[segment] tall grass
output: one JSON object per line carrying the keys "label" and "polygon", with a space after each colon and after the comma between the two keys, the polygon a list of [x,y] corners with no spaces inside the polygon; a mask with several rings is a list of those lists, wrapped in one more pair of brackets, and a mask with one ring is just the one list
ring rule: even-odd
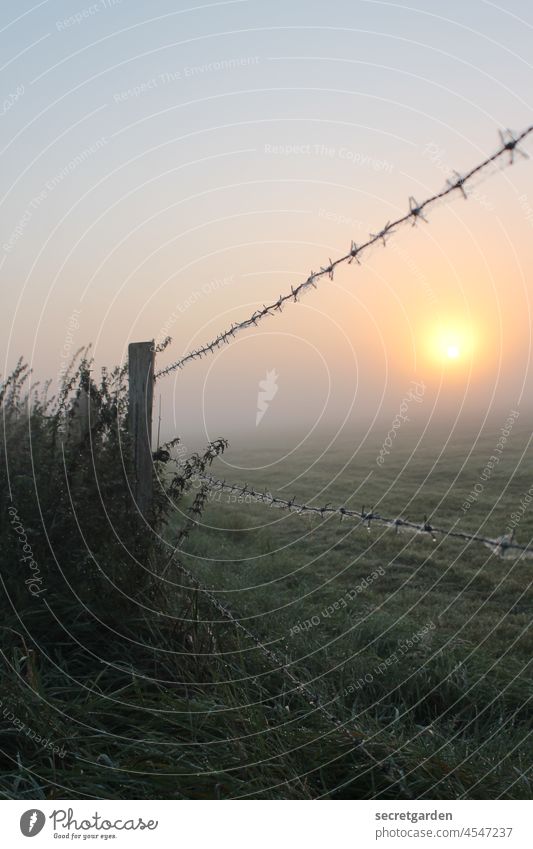
{"label": "tall grass", "polygon": [[[161,541],[169,518],[189,505],[188,518],[174,529],[172,540],[182,542],[194,533],[205,500],[202,492],[185,502],[194,473],[206,467],[226,447],[222,439],[209,445],[203,455],[194,455],[174,474],[163,474],[156,463],[157,485],[151,529],[141,522],[131,495],[125,369],[103,370],[96,380],[87,353],[82,351],[54,396],[49,385],[32,385],[31,372],[22,361],[4,382],[0,393],[3,427],[0,485],[2,619],[0,641],[2,664],[0,719],[0,793],[3,798],[227,798],[239,796],[266,798],[315,798],[348,781],[354,794],[368,796],[391,785],[385,769],[375,766],[352,740],[325,723],[298,693],[290,692],[281,670],[272,670],[259,653],[250,652],[229,624],[212,625],[213,613],[201,594],[186,585],[169,556],[169,545]],[[89,428],[82,427],[78,413],[84,394],[90,398]]]}

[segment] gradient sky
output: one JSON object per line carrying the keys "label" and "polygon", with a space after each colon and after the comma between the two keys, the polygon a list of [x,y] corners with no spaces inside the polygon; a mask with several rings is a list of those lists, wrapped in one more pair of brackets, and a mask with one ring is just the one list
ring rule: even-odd
{"label": "gradient sky", "polygon": [[[40,378],[59,376],[66,352],[92,341],[97,366],[123,361],[129,342],[172,335],[173,343],[157,360],[163,366],[277,296],[408,208],[409,195],[421,200],[442,188],[454,169],[466,170],[498,147],[498,128],[522,129],[533,122],[533,7],[526,0],[451,2],[262,2],[184,3],[99,0],[96,4],[47,0],[37,3],[2,4],[0,24],[2,50],[0,271],[3,295],[2,328],[4,374],[22,353]],[[518,160],[516,166],[483,178],[469,202],[457,197],[429,213],[429,223],[399,231],[385,248],[377,247],[358,265],[347,266],[303,300],[213,355],[158,383],[156,397],[162,394],[164,435],[247,433],[262,440],[289,430],[303,434],[393,415],[414,380],[427,387],[417,415],[443,420],[531,409],[531,291],[533,260],[533,161]],[[256,427],[259,382],[274,371],[275,395]],[[457,361],[441,356],[448,339],[462,349]]]}

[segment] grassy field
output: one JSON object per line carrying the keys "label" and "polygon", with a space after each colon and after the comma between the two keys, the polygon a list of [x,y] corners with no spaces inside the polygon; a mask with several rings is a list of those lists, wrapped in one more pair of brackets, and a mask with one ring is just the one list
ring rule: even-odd
{"label": "grassy field", "polygon": [[[296,516],[221,493],[210,501],[201,530],[187,542],[184,564],[303,681],[307,682],[347,728],[363,735],[366,749],[380,764],[391,786],[374,788],[376,793],[422,798],[531,798],[531,663],[532,559],[497,556],[487,546],[392,531],[376,524],[369,530],[354,522]],[[426,513],[434,524],[496,537],[503,533],[531,484],[530,430],[516,422],[494,469],[486,474],[469,511],[461,509],[494,453],[504,421],[488,423],[480,436],[465,430],[445,444],[447,436],[434,429],[421,440],[403,432],[381,468],[374,462],[379,450],[378,437],[353,454],[353,443],[341,439],[315,463],[322,449],[318,439],[282,462],[283,446],[228,450],[224,460],[244,469],[232,469],[218,461],[213,472],[230,481],[246,481],[258,488],[321,506],[327,502],[421,520]],[[322,792],[329,796],[373,795],[369,770],[363,768],[341,768],[326,780]],[[249,642],[225,655],[249,685],[256,682],[255,666],[262,663],[261,650]],[[517,527],[517,540],[527,544],[533,533],[533,510],[525,510]],[[333,769],[310,751],[304,759],[310,774]],[[202,605],[204,618],[221,619],[208,603]],[[284,777],[296,787],[303,773]],[[292,691],[287,679],[277,693]],[[319,795],[316,785],[307,789],[310,795]]]}
{"label": "grassy field", "polygon": [[[23,396],[28,369],[21,363],[0,394],[4,425],[0,467],[1,686],[0,691],[0,797],[9,799],[358,798],[532,798],[530,682],[531,558],[497,557],[485,546],[394,532],[374,524],[370,531],[354,522],[296,516],[222,494],[208,498],[201,525],[182,542],[181,562],[170,562],[168,545],[180,535],[193,497],[169,466],[157,465],[166,483],[155,499],[156,527],[168,542],[161,544],[136,522],[121,451],[128,439],[123,371],[103,372],[98,386],[90,383],[84,360],[58,400],[49,400]],[[419,441],[405,428],[381,467],[376,462],[383,435],[376,426],[372,440],[359,446],[357,433],[331,444],[317,436],[286,458],[287,445],[270,443],[269,449],[233,447],[213,462],[213,473],[323,505],[328,501],[421,520],[426,513],[433,522],[498,536],[521,511],[516,538],[527,543],[533,532],[533,512],[523,499],[531,484],[530,432],[517,421],[499,462],[466,514],[460,507],[481,478],[500,436],[503,420],[492,423],[476,441],[472,429],[452,436],[434,430]],[[76,386],[89,386],[97,411],[92,439],[63,441]],[[194,576],[213,590],[218,606],[194,585]],[[229,608],[247,631],[222,614]]]}

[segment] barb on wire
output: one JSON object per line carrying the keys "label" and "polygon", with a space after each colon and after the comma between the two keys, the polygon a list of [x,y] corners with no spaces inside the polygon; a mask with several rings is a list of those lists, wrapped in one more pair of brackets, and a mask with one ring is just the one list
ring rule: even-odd
{"label": "barb on wire", "polygon": [[231,492],[240,496],[247,494],[253,501],[286,510],[301,515],[315,515],[323,518],[337,514],[341,520],[346,518],[354,520],[366,526],[370,532],[372,521],[394,529],[396,533],[402,528],[417,533],[428,534],[433,542],[437,542],[437,536],[481,543],[490,548],[495,553],[502,556],[508,551],[514,550],[524,552],[533,557],[533,548],[514,542],[514,532],[495,538],[459,531],[453,528],[441,528],[431,525],[426,515],[420,523],[399,517],[388,517],[371,510],[367,512],[363,506],[360,512],[343,506],[337,507],[327,504],[321,507],[297,503],[294,497],[288,500],[273,496],[269,493],[257,491],[251,487],[227,483],[211,476],[202,474],[199,478],[213,489]]}
{"label": "barb on wire", "polygon": [[429,207],[455,191],[460,192],[464,198],[468,198],[465,186],[476,175],[505,154],[509,153],[509,166],[514,163],[516,152],[527,158],[527,154],[518,147],[519,143],[533,132],[533,124],[516,136],[509,130],[500,133],[501,144],[496,152],[463,175],[455,172],[452,178],[448,180],[443,190],[419,204],[410,196],[409,201],[409,211],[397,219],[386,224],[381,230],[374,234],[365,242],[359,245],[352,241],[349,252],[335,260],[329,260],[329,264],[316,272],[312,271],[305,280],[272,303],[257,310],[249,318],[231,325],[229,329],[222,332],[212,341],[186,354],[180,359],[156,372],[155,378],[163,377],[182,367],[194,359],[198,359],[218,349],[239,331],[255,326],[263,319],[277,311],[281,311],[284,304],[289,301],[298,301],[299,296],[311,288],[316,288],[317,281],[324,277],[332,279],[337,266],[344,263],[352,263],[354,259],[359,263],[361,254],[377,243],[385,245],[387,240],[399,226],[411,221],[414,226],[419,219],[426,220],[424,213]]}
{"label": "barb on wire", "polygon": [[166,336],[163,340],[156,345],[154,345],[153,349],[154,353],[161,353],[170,345],[172,341],[172,337]]}

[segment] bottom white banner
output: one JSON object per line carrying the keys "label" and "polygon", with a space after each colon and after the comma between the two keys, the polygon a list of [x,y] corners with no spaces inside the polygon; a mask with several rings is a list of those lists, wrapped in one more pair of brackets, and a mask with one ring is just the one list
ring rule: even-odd
{"label": "bottom white banner", "polygon": [[59,845],[67,841],[71,843],[128,847],[214,846],[218,849],[270,849],[274,846],[284,849],[294,844],[310,849],[324,849],[334,844],[345,849],[375,846],[420,849],[427,847],[462,847],[491,846],[528,849],[533,846],[531,822],[533,803],[528,801],[443,801],[405,802],[347,801],[313,802],[309,801],[135,801],[119,800],[39,801],[34,805],[27,801],[4,801],[1,808],[2,845],[8,847],[28,846],[28,839],[35,838],[35,846]]}

